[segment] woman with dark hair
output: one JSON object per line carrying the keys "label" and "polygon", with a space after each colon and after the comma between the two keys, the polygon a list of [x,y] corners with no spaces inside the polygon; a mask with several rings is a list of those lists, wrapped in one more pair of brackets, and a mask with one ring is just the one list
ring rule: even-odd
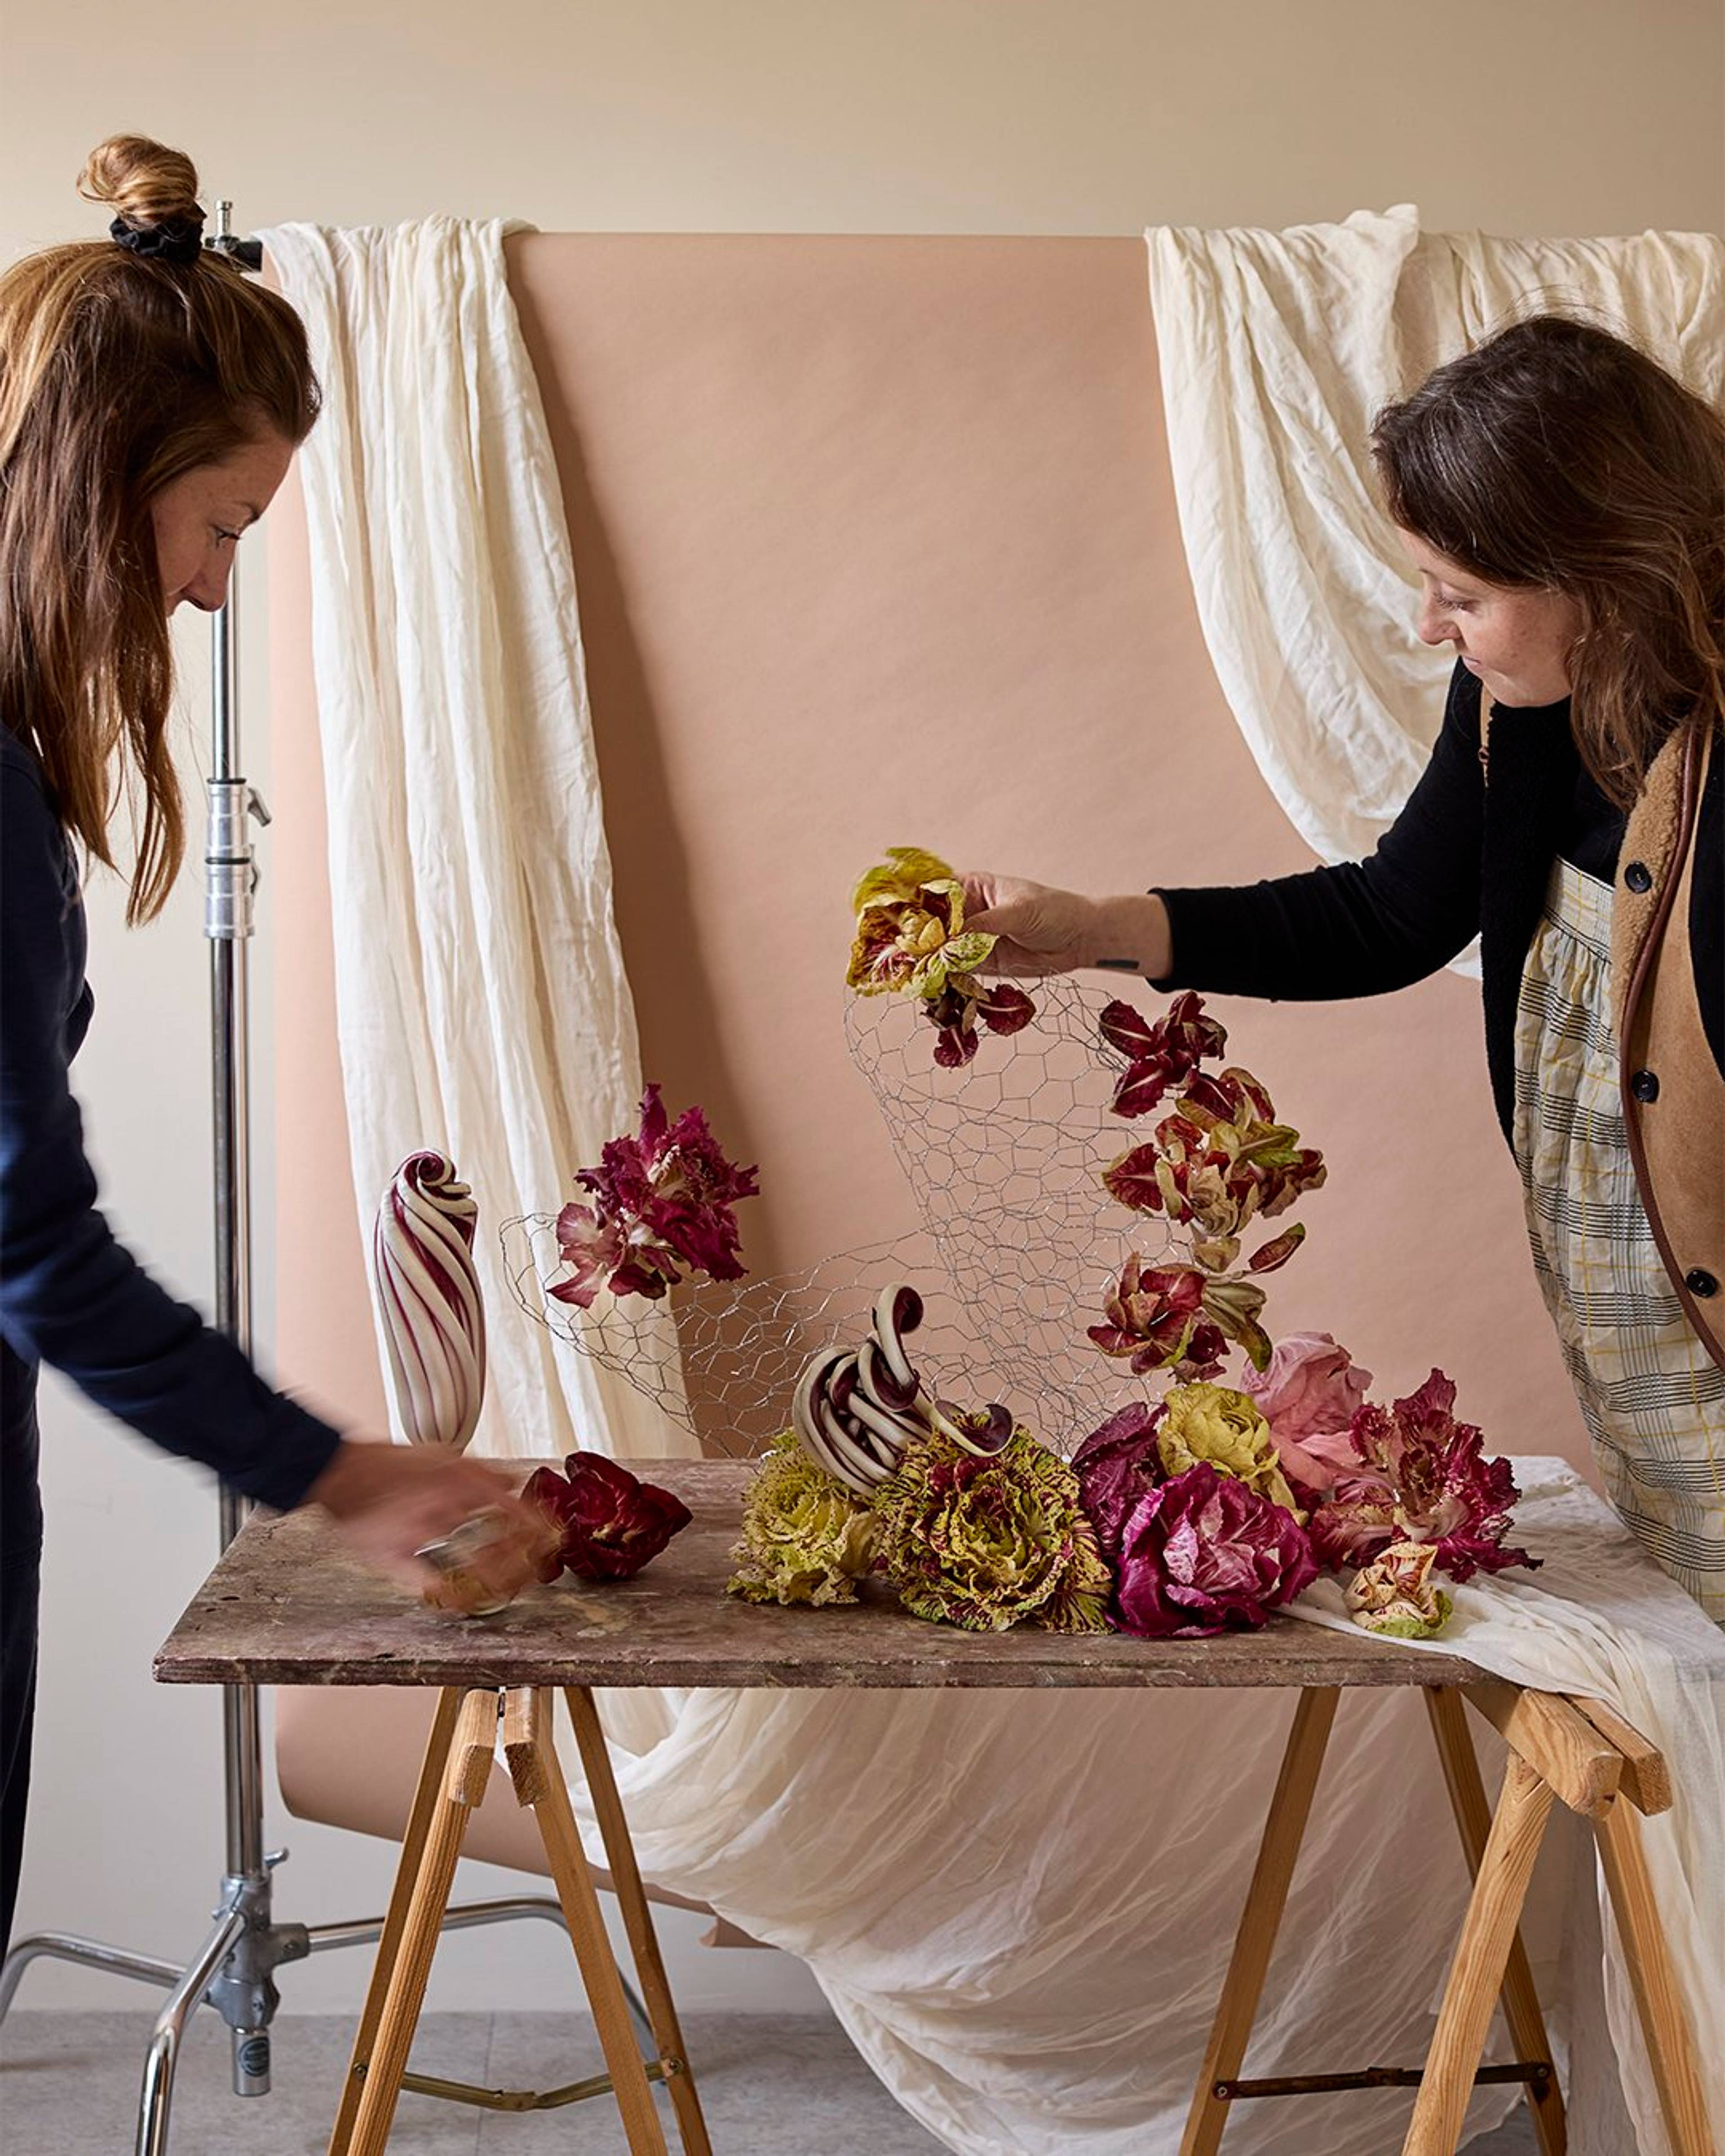
{"label": "woman with dark hair", "polygon": [[1717,1620],[1725,1621],[1725,419],[1632,346],[1588,323],[1549,314],[1514,324],[1445,367],[1378,418],[1373,444],[1386,506],[1423,588],[1418,634],[1456,652],[1444,722],[1428,769],[1371,859],[1245,886],[1096,899],[986,874],[968,878],[977,927],[1002,937],[991,963],[1004,973],[1059,972],[1128,958],[1158,987],[1314,1000],[1386,993],[1435,973],[1481,936],[1487,1062],[1499,1118],[1523,1178],[1534,1264],[1611,1500],[1651,1555]]}
{"label": "woman with dark hair", "polygon": [[38,1482],[37,1367],[44,1361],[163,1450],[201,1461],[245,1495],[277,1508],[321,1503],[367,1558],[441,1600],[449,1592],[417,1552],[482,1512],[492,1523],[492,1544],[473,1560],[478,1593],[504,1598],[523,1585],[544,1527],[491,1468],[437,1452],[348,1439],[264,1383],[236,1347],[168,1295],[114,1238],[100,1213],[68,1073],[92,1014],[75,846],[111,868],[117,793],[134,795],[138,832],[127,919],[147,921],[163,904],[184,852],[183,809],[167,737],[173,678],[168,616],[182,600],[208,611],[223,604],[238,539],[263,513],[316,415],[318,394],[300,321],[286,304],[201,244],[195,169],[182,155],[129,136],[110,140],[90,157],[81,189],[116,209],[110,239],[54,247],[16,263],[0,279],[0,1948],[9,1933],[21,1857],[34,1688],[42,1515]]}

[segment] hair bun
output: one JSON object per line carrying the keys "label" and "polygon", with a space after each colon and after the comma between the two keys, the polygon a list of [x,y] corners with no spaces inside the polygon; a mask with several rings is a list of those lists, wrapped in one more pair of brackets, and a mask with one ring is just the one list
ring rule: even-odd
{"label": "hair bun", "polygon": [[163,223],[202,223],[203,213],[198,202],[198,177],[195,166],[186,155],[141,136],[120,135],[108,138],[90,152],[79,178],[79,192],[87,200],[110,204],[119,218],[135,228],[146,230]]}

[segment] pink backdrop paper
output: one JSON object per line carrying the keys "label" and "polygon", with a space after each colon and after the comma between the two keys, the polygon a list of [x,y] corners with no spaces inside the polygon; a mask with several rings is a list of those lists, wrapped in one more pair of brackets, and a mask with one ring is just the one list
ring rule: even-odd
{"label": "pink backdrop paper", "polygon": [[[511,243],[512,276],[558,456],[571,526],[621,927],[648,1072],[674,1104],[703,1101],[733,1156],[760,1161],[764,1197],[748,1208],[747,1257],[756,1273],[795,1267],[911,1225],[910,1202],[841,1028],[850,884],[891,843],[925,844],[953,860],[1089,888],[1254,879],[1311,865],[1255,770],[1214,681],[1192,605],[1168,469],[1142,246],[1127,241],[526,235]],[[1476,985],[1445,973],[1393,998],[1325,1007],[1218,1003],[1239,1055],[1331,1163],[1329,1187],[1302,1207],[1310,1242],[1271,1286],[1272,1329],[1327,1328],[1398,1392],[1441,1363],[1494,1449],[1586,1458],[1585,1441],[1525,1252],[1516,1175],[1490,1111]],[[304,520],[285,499],[271,538],[275,820],[265,856],[277,932],[279,1364],[288,1378],[376,1429],[382,1417],[336,1069],[322,804],[311,683]]]}

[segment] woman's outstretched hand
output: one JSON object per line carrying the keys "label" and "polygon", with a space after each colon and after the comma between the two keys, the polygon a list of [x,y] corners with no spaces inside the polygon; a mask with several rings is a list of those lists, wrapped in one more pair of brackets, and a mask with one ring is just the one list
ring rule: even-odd
{"label": "woman's outstretched hand", "polygon": [[1025,977],[1063,973],[1095,967],[1106,961],[1129,962],[1149,979],[1163,978],[1171,969],[1170,937],[1166,908],[1158,895],[1093,897],[1021,880],[968,870],[962,877],[966,896],[965,927],[998,937],[992,956],[978,970],[986,973]]}
{"label": "woman's outstretched hand", "polygon": [[[557,1531],[539,1511],[514,1495],[509,1477],[497,1467],[429,1445],[413,1446],[351,1439],[344,1440],[307,1496],[337,1521],[346,1541],[367,1562],[440,1607],[459,1610],[492,1607],[514,1598],[536,1573],[536,1561],[557,1544]],[[482,1514],[492,1532],[454,1576],[441,1573],[415,1553]]]}

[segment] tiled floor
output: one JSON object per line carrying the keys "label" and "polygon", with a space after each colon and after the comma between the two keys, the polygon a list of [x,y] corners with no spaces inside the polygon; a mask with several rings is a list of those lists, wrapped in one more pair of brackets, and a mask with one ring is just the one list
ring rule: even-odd
{"label": "tiled floor", "polygon": [[[857,2057],[835,2022],[820,2016],[692,2014],[684,2018],[691,2053],[700,2063],[704,2108],[717,2156],[934,2156],[942,2145],[904,2115]],[[139,2072],[150,2024],[143,2014],[16,2012],[0,2038],[0,2147],[7,2156],[131,2156]],[[244,2102],[229,2094],[228,2032],[207,2012],[193,2022],[176,2082],[170,2156],[323,2156],[352,2030],[340,2017],[285,2016],[276,2023],[273,2093]],[[413,2057],[416,2070],[496,2086],[550,2087],[601,2069],[590,2023],[549,2015],[429,2015],[422,2021]],[[615,2111],[606,2100],[546,2113],[502,2115],[404,2096],[389,2144],[393,2156],[625,2156]],[[1532,2156],[1532,2135],[1518,2123],[1472,2146],[1469,2156]]]}

